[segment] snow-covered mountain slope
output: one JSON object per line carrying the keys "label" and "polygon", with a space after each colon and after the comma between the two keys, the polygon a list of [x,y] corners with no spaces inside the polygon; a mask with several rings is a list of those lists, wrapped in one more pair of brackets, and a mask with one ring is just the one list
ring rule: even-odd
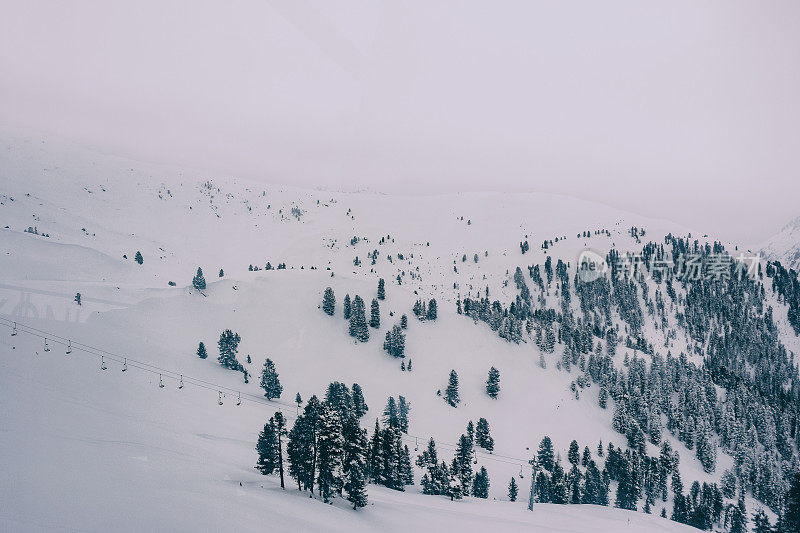
{"label": "snow-covered mountain slope", "polygon": [[796,271],[800,271],[800,217],[798,217],[788,223],[775,235],[766,241],[761,247],[762,252],[768,259],[780,261],[787,268],[792,268]]}
{"label": "snow-covered mountain slope", "polygon": [[[32,327],[11,338],[9,328],[0,328],[2,367],[0,374],[2,471],[10,473],[0,485],[0,521],[10,529],[161,530],[255,529],[271,523],[277,530],[409,529],[517,530],[529,526],[558,531],[679,530],[684,526],[657,517],[665,502],[655,502],[652,516],[600,507],[539,505],[533,515],[525,510],[530,475],[525,464],[547,434],[563,457],[572,439],[594,451],[600,442],[626,447],[625,437],[612,429],[612,412],[598,407],[598,386],[586,388],[579,401],[569,388],[576,375],[555,369],[556,353],[546,369],[539,366],[540,351],[533,342],[511,343],[456,312],[457,297],[489,290],[493,299],[511,303],[518,294],[512,279],[516,267],[543,263],[548,255],[574,264],[582,250],[641,250],[641,242],[628,231],[635,225],[655,241],[688,231],[666,221],[642,219],[598,204],[555,195],[474,193],[433,196],[396,196],[297,189],[168,169],[46,143],[3,139],[0,153],[0,318]],[[418,485],[401,494],[370,484],[370,506],[355,513],[339,500],[332,508],[291,489],[282,494],[273,478],[255,472],[255,441],[267,418],[278,408],[295,417],[294,396],[322,395],[330,381],[361,384],[370,409],[362,422],[371,428],[389,396],[404,395],[411,403],[409,431],[404,440],[413,450],[433,436],[447,459],[468,422],[487,417],[495,443],[494,454],[478,453],[476,467],[486,466],[492,485],[488,502],[419,495]],[[386,300],[381,303],[381,325],[366,343],[354,343],[341,312],[344,294],[375,298],[378,278],[386,279]],[[250,355],[250,383],[216,363],[216,341],[226,327],[240,334],[239,361]],[[681,458],[680,473],[687,486],[694,480],[714,482],[733,461],[720,451],[716,473],[705,473],[694,454],[664,431]],[[407,313],[406,361],[413,361],[413,372],[406,372],[382,349],[383,335]],[[263,402],[257,376],[266,358],[274,360],[285,392],[277,402]],[[51,334],[105,350],[107,370],[99,370],[101,352],[76,348],[68,357],[52,335],[46,352],[43,338]],[[439,397],[453,368],[459,373],[462,403],[454,410]],[[437,321],[419,322],[410,311],[419,297],[439,300]],[[501,394],[493,401],[484,392],[487,372],[492,365],[501,371]],[[318,308],[327,285],[337,294],[336,315],[326,315]],[[201,293],[190,286],[197,267],[202,267],[209,287]],[[520,501],[507,502],[506,486],[515,475],[520,485]],[[647,339],[659,347],[666,342],[663,330],[649,326]],[[670,339],[672,350],[690,353],[685,339]],[[123,357],[150,365],[148,373],[138,363],[121,373]],[[208,360],[194,354],[201,340],[210,349]],[[187,376],[185,389],[176,389],[179,375]],[[529,241],[531,250],[522,256],[519,243]],[[557,308],[558,297],[548,294],[548,304]],[[144,256],[141,266],[133,260],[137,250]],[[785,321],[786,310],[778,310],[775,319]],[[546,250],[539,246],[545,240],[556,241]],[[217,405],[218,391],[224,391],[223,406]],[[623,349],[613,359],[622,367]],[[374,265],[368,254],[379,251]]]}
{"label": "snow-covered mountain slope", "polygon": [[373,484],[369,488],[370,505],[356,513],[341,499],[330,507],[291,487],[282,492],[275,476],[263,477],[253,469],[255,437],[268,412],[262,405],[244,401],[238,408],[233,397],[225,398],[223,407],[216,404],[216,393],[190,386],[178,391],[171,379],[164,389],[157,388],[158,377],[133,370],[123,373],[115,363],[102,372],[96,360],[75,352],[65,357],[63,349],[42,352],[39,340],[21,334],[11,339],[4,331],[0,341],[0,380],[2,467],[0,529],[7,531],[229,531],[355,531],[459,530],[464,531],[518,531],[533,528],[540,531],[689,531],[688,527],[644,514],[604,507],[537,504],[534,514],[527,511],[524,502],[464,500],[456,502],[420,494],[413,488],[402,494]]}

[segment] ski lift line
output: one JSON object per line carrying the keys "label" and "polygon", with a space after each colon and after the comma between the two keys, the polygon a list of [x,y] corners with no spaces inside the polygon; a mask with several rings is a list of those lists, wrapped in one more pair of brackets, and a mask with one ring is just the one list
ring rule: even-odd
{"label": "ski lift line", "polygon": [[[72,348],[101,358],[101,364],[105,361],[112,361],[120,364],[125,368],[134,368],[154,374],[160,374],[179,383],[181,379],[198,387],[217,391],[221,390],[229,393],[242,394],[242,399],[269,406],[283,411],[290,412],[289,408],[276,405],[274,401],[266,400],[260,396],[240,391],[236,389],[189,376],[140,361],[117,355],[105,355],[112,353],[95,347],[72,341]],[[29,328],[35,331],[20,331],[35,337],[44,338],[46,334],[48,339],[53,340],[51,334],[35,328]],[[67,338],[66,343],[55,339],[55,343],[69,346],[70,342]],[[26,325],[17,327],[28,329]],[[0,323],[0,325],[10,326]]]}
{"label": "ski lift line", "polygon": [[[0,317],[0,325],[12,329],[12,335],[19,333],[26,333],[32,336],[49,340],[53,343],[72,348],[71,352],[78,351],[93,355],[101,358],[101,366],[108,360],[120,364],[125,369],[133,368],[153,374],[159,374],[161,378],[173,379],[177,382],[203,389],[218,392],[220,401],[224,391],[237,394],[236,406],[245,401],[288,413],[286,418],[293,420],[298,418],[289,408],[255,394],[249,393],[166,369],[144,362],[133,359],[42,330],[28,326]],[[475,450],[474,455],[482,459],[515,466],[524,466],[528,464],[527,460],[505,455],[483,452]],[[419,441],[426,443],[432,439],[414,435],[404,434],[401,439],[418,446]],[[454,450],[458,448],[456,444],[433,440],[438,447]]]}
{"label": "ski lift line", "polygon": [[[179,380],[182,374],[145,362],[125,357],[125,356],[63,337],[35,328],[15,323],[19,327],[29,331],[24,332],[41,338],[48,339],[55,343],[65,346],[71,346],[75,349],[79,349],[85,352],[117,362],[123,363],[127,360],[133,366],[142,370],[146,370],[155,373],[160,373],[177,380]],[[190,380],[196,383],[203,383],[217,389],[221,389],[233,393],[239,393],[238,389],[206,381],[199,378],[193,378],[189,376],[183,375],[185,379]],[[0,320],[10,322],[6,319],[0,318]],[[9,327],[8,324],[0,324]]]}

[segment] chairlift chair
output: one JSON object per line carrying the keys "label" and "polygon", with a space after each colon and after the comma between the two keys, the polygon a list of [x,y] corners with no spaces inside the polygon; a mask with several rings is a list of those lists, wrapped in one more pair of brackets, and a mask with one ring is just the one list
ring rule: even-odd
{"label": "chairlift chair", "polygon": [[239,392],[236,405],[238,406],[241,405],[241,393]]}
{"label": "chairlift chair", "polygon": [[122,372],[126,372],[128,368],[127,367],[127,360],[128,359],[124,358],[124,362],[122,370]]}
{"label": "chairlift chair", "polygon": [[162,376],[163,375],[159,374],[159,388],[164,388],[165,386],[163,382]]}
{"label": "chairlift chair", "polygon": [[182,389],[184,386],[184,384],[183,379],[181,374],[178,389]]}
{"label": "chairlift chair", "polygon": [[49,353],[50,349],[48,345],[47,340],[45,337],[44,344],[44,351]]}
{"label": "chairlift chair", "polygon": [[71,345],[71,341],[68,341],[68,346],[66,351],[66,355],[68,355],[72,352]]}
{"label": "chairlift chair", "polygon": [[100,365],[101,370],[106,370],[107,368],[107,367],[104,361],[104,356],[101,356],[101,367]]}
{"label": "chairlift chair", "polygon": [[218,405],[223,405],[222,396],[222,395],[221,391],[218,391]]}
{"label": "chairlift chair", "polygon": [[14,323],[13,329],[11,335],[12,336],[16,336],[17,334],[17,330],[16,323]]}

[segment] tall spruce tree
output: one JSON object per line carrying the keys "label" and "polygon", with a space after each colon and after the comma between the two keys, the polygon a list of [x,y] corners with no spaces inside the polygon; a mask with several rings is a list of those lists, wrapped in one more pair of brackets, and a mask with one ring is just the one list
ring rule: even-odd
{"label": "tall spruce tree", "polygon": [[289,473],[297,481],[299,490],[309,490],[313,493],[316,476],[318,453],[318,435],[322,410],[322,405],[316,396],[312,396],[308,401],[302,414],[297,418],[293,427],[289,434],[287,446],[287,455],[289,462]]}
{"label": "tall spruce tree", "polygon": [[448,385],[445,392],[445,400],[450,406],[456,407],[460,402],[459,391],[459,387],[458,376],[455,370],[451,370],[449,377]]}
{"label": "tall spruce tree", "polygon": [[317,452],[317,467],[318,471],[317,480],[319,494],[326,503],[343,487],[342,470],[343,449],[344,445],[342,434],[342,424],[339,414],[336,409],[327,402],[323,402],[319,425]]}
{"label": "tall spruce tree", "polygon": [[481,466],[480,471],[475,474],[472,486],[472,495],[476,497],[485,499],[488,498],[488,493],[490,484],[489,480],[488,473],[485,467]]}
{"label": "tall spruce tree", "polygon": [[347,496],[347,500],[352,504],[354,510],[367,505],[367,493],[366,489],[367,477],[367,467],[366,462],[368,446],[366,430],[361,428],[356,418],[351,418],[343,425],[343,463],[342,467],[344,483],[343,488]]}
{"label": "tall spruce tree", "polygon": [[238,350],[238,345],[241,339],[239,335],[233,332],[229,329],[225,329],[222,333],[218,342],[218,346],[220,354],[218,360],[218,361],[223,367],[236,370],[240,370],[242,366],[236,358]]}
{"label": "tall spruce tree", "polygon": [[478,421],[475,427],[475,439],[477,446],[478,446],[488,451],[493,451],[494,443],[493,439],[490,434],[489,424],[486,418],[481,417]]}
{"label": "tall spruce tree", "polygon": [[351,299],[349,294],[346,294],[343,304],[343,312],[344,318],[345,320],[349,320],[351,316],[352,308],[351,303]]}
{"label": "tall spruce tree", "polygon": [[278,374],[271,359],[267,358],[264,364],[261,377],[260,385],[265,391],[265,397],[270,400],[277,398],[280,398],[283,388],[280,382]]}
{"label": "tall spruce tree", "polygon": [[197,351],[197,356],[202,359],[206,359],[208,355],[206,349],[206,348],[203,342],[200,342]]}
{"label": "tall spruce tree", "polygon": [[371,305],[371,310],[369,326],[376,329],[380,327],[380,313],[379,304],[377,299],[373,299]]}
{"label": "tall spruce tree", "polygon": [[508,497],[511,502],[515,502],[517,498],[519,489],[516,481],[514,477],[512,476],[509,483],[508,488]]}
{"label": "tall spruce tree", "polygon": [[554,464],[554,453],[552,441],[549,436],[542,437],[537,455],[537,462],[540,467],[548,471],[552,471]]}
{"label": "tall spruce tree", "polygon": [[438,315],[437,307],[437,303],[435,298],[429,301],[427,312],[427,320],[436,320]]}
{"label": "tall spruce tree", "polygon": [[491,398],[496,399],[499,393],[500,389],[500,374],[498,370],[493,366],[489,370],[486,386],[486,392]]}
{"label": "tall spruce tree", "polygon": [[193,277],[192,282],[193,287],[198,290],[202,290],[206,289],[206,283],[203,275],[202,268],[198,267],[196,275]]}
{"label": "tall spruce tree", "polygon": [[354,383],[351,389],[352,393],[353,411],[354,416],[359,419],[363,417],[366,413],[368,411],[368,407],[365,401],[363,394],[362,388],[358,383]]}
{"label": "tall spruce tree", "polygon": [[324,292],[322,305],[322,309],[327,315],[333,316],[335,312],[335,297],[333,289],[331,287],[327,287]]}
{"label": "tall spruce tree", "polygon": [[785,499],[784,512],[781,517],[782,527],[788,532],[800,532],[800,473],[796,473],[792,479],[789,489],[786,494]]}
{"label": "tall spruce tree", "polygon": [[399,326],[395,325],[391,330],[387,331],[383,347],[391,356],[398,358],[404,358],[405,342],[405,335]]}
{"label": "tall spruce tree", "polygon": [[350,335],[362,342],[367,342],[369,339],[369,332],[366,320],[364,303],[360,296],[356,295],[353,300],[349,327]]}
{"label": "tall spruce tree", "polygon": [[383,278],[380,278],[378,282],[377,295],[378,300],[384,300],[385,298],[385,283]]}

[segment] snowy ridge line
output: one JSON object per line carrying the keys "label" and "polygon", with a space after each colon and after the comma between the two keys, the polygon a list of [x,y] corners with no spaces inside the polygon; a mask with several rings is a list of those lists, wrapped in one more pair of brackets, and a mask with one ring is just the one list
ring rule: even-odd
{"label": "snowy ridge line", "polygon": [[[296,420],[297,416],[291,413],[291,409],[256,395],[183,374],[148,363],[134,359],[83,343],[2,317],[0,317],[0,325],[12,329],[12,335],[23,333],[75,350],[99,357],[103,361],[107,359],[116,363],[178,381],[183,381],[184,385],[190,385],[222,394],[224,390],[236,395],[238,399],[285,412],[287,419]],[[530,466],[528,460],[510,456],[473,450],[474,456],[499,463],[519,466],[524,469]],[[414,435],[404,434],[401,438],[409,444],[414,444],[416,452],[420,444],[425,447],[431,439]],[[436,445],[453,450],[457,448],[456,444],[433,440]]]}

